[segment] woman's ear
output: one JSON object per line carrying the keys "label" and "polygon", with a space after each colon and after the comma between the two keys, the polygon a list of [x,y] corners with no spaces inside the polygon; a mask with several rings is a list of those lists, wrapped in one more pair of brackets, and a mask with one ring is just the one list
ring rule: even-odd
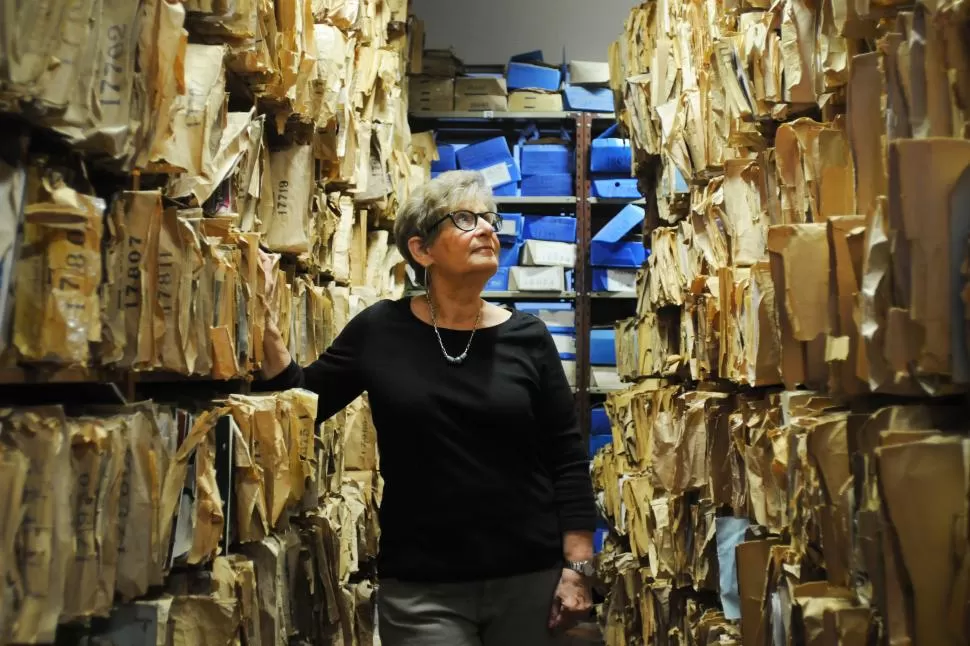
{"label": "woman's ear", "polygon": [[424,267],[429,267],[432,263],[432,258],[428,251],[424,241],[420,236],[412,236],[408,241],[408,248],[412,256],[418,263]]}

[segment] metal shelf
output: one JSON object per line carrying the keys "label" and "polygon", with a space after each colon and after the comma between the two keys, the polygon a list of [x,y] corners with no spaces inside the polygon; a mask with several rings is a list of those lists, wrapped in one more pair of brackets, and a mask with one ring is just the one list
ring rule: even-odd
{"label": "metal shelf", "polygon": [[590,292],[589,297],[595,299],[607,299],[630,300],[636,300],[638,297],[636,293],[620,292]]}
{"label": "metal shelf", "polygon": [[611,393],[618,392],[624,390],[625,388],[610,389],[596,388],[590,388],[588,392],[592,395],[598,395],[603,396],[607,395]]}
{"label": "metal shelf", "polygon": [[573,299],[577,296],[575,292],[568,291],[564,292],[516,291],[487,291],[482,293],[482,298],[486,299],[507,300],[538,300],[561,299]]}
{"label": "metal shelf", "polygon": [[[440,119],[459,120],[486,120],[490,121],[513,120],[560,120],[573,119],[578,115],[583,113],[578,111],[542,112],[474,111],[476,112],[415,112],[408,115],[414,119],[425,119],[436,120]],[[593,120],[606,120],[615,121],[615,113],[591,113]]]}
{"label": "metal shelf", "polygon": [[633,204],[640,205],[645,205],[647,201],[643,198],[603,198],[589,197],[588,202],[593,205],[600,204],[623,205]]}
{"label": "metal shelf", "polygon": [[509,196],[505,197],[499,196],[494,197],[495,202],[499,204],[540,205],[557,205],[562,204],[575,205],[578,199],[574,196],[546,197],[533,197]]}

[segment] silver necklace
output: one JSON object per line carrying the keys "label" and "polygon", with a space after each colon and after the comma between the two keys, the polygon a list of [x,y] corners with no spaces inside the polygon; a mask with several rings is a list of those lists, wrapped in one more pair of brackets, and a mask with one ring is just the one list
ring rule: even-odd
{"label": "silver necklace", "polygon": [[479,309],[472,331],[467,344],[463,352],[457,356],[453,356],[449,355],[443,343],[436,321],[436,312],[430,294],[430,289],[425,293],[428,303],[433,327],[443,355],[448,362],[453,365],[460,365],[466,360],[473,339],[481,319],[483,308]]}

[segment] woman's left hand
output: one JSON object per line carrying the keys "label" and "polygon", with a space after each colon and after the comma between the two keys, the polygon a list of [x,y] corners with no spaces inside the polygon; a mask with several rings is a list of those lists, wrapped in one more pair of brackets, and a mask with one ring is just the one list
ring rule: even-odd
{"label": "woman's left hand", "polygon": [[592,605],[590,583],[582,574],[569,569],[564,569],[555,593],[549,619],[549,628],[553,630],[566,629],[570,628],[587,615]]}

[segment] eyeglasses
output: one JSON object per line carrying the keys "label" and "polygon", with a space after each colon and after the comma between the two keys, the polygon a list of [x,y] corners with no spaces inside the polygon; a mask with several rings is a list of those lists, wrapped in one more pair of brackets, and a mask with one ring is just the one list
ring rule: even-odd
{"label": "eyeglasses", "polygon": [[497,232],[501,231],[503,220],[499,213],[491,212],[476,213],[464,210],[459,210],[447,214],[440,218],[432,227],[432,231],[445,220],[450,219],[457,228],[463,231],[470,232],[475,230],[479,218],[483,219]]}

